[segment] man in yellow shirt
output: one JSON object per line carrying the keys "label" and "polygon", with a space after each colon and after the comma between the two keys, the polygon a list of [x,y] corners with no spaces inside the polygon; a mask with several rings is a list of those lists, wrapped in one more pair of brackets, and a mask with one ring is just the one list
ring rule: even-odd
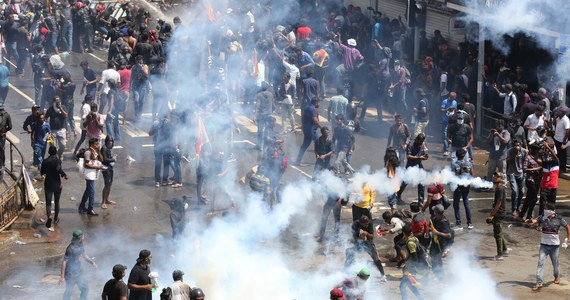
{"label": "man in yellow shirt", "polygon": [[[352,206],[352,211],[353,221],[359,220],[361,216],[365,215],[371,220],[373,220],[371,213],[372,208],[376,197],[376,190],[371,189],[365,182],[362,187],[361,193],[354,193],[352,197],[354,202]],[[372,223],[370,223],[370,227],[372,228]]]}

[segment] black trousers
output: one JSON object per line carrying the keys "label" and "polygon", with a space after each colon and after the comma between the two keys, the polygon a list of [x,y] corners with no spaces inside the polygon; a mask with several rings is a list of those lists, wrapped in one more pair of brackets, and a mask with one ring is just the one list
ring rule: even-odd
{"label": "black trousers", "polygon": [[355,259],[355,255],[361,252],[365,252],[369,254],[381,274],[381,275],[385,275],[384,270],[379,258],[375,245],[372,241],[356,240],[354,246],[346,250],[346,255],[345,268],[349,267],[353,264]]}

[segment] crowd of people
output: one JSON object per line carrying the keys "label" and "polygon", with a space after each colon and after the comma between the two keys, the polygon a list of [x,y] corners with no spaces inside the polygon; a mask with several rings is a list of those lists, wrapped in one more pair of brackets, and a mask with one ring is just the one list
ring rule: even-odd
{"label": "crowd of people", "polygon": [[[442,143],[441,157],[449,158],[449,166],[459,178],[473,178],[473,147],[478,105],[495,109],[500,116],[488,136],[489,152],[486,179],[494,183],[494,201],[487,222],[492,223],[499,261],[509,253],[501,230],[507,214],[507,187],[511,189],[511,216],[522,223],[539,224],[542,234],[536,290],[542,288],[542,273],[545,257],[551,254],[555,268],[555,283],[559,283],[557,249],[562,244],[558,237],[559,227],[570,228],[554,210],[560,172],[566,172],[566,149],[570,132],[568,111],[548,76],[527,73],[521,64],[512,73],[506,58],[493,51],[486,57],[484,103],[476,103],[477,46],[466,39],[453,50],[438,29],[429,40],[425,31],[420,31],[419,48],[421,63],[413,63],[413,31],[402,17],[392,19],[373,9],[367,15],[359,6],[341,6],[339,1],[328,1],[319,6],[300,0],[301,8],[283,17],[281,7],[270,1],[254,1],[216,6],[204,4],[206,10],[191,21],[153,19],[151,12],[133,3],[120,4],[122,15],[115,14],[115,6],[91,5],[89,1],[39,2],[25,0],[5,5],[1,25],[4,42],[0,44],[3,59],[14,61],[15,73],[24,78],[27,62],[31,67],[35,93],[33,110],[22,126],[31,136],[34,166],[44,181],[47,218],[46,226],[52,231],[60,221],[61,178],[69,178],[60,165],[72,134],[77,139],[74,118],[76,87],[64,60],[69,53],[93,53],[95,48],[107,51],[106,69],[97,73],[86,60],[80,63],[84,78],[79,93],[83,100],[79,109],[81,133],[73,152],[86,187],[77,212],[95,216],[95,184],[100,172],[104,180],[100,209],[107,209],[117,203],[110,198],[116,156],[112,150],[115,142],[122,141],[121,131],[126,119],[146,127],[143,111],[151,107],[150,135],[154,141],[154,186],[183,188],[181,160],[196,157],[197,200],[205,205],[212,200],[233,159],[232,137],[239,129],[234,111],[250,116],[257,127],[258,164],[243,180],[268,203],[283,202],[279,187],[289,161],[283,147],[285,136],[300,127],[304,139],[292,165],[303,166],[305,152],[314,142],[314,182],[329,171],[345,180],[357,171],[352,163],[358,131],[366,126],[368,107],[376,107],[378,124],[387,123],[383,110],[393,115],[384,161],[389,179],[412,168],[424,169],[424,161],[430,159],[426,133],[436,122],[438,135],[429,145]],[[455,232],[463,229],[459,203],[463,202],[468,230],[474,228],[469,200],[470,186],[457,186],[448,200],[443,182],[427,186],[417,184],[417,197],[408,209],[397,209],[408,183],[405,179],[387,199],[390,209],[381,216],[387,228],[373,227],[372,209],[377,193],[366,183],[356,197],[331,192],[326,199],[316,240],[324,243],[328,215],[333,211],[335,241],[340,237],[340,206],[352,208],[351,245],[346,251],[346,269],[352,266],[359,251],[370,255],[384,283],[387,279],[373,237],[394,233],[395,263],[404,270],[399,288],[405,300],[410,289],[419,299],[423,298],[415,276],[430,270],[440,279],[445,277],[441,262],[453,243]],[[149,276],[150,251],[142,250],[126,284],[122,281],[127,267],[117,264],[113,269],[113,279],[105,284],[103,299],[124,299],[130,289],[129,299],[148,299],[156,285]],[[80,262],[84,260],[96,266],[83,250],[84,233],[75,231],[62,265],[61,278],[67,282],[66,300],[75,284],[80,287],[82,300],[88,296]],[[355,277],[343,281],[330,292],[331,299],[362,299],[371,270],[363,269]],[[204,299],[203,291],[183,284],[183,271],[174,270],[170,299]],[[5,133],[12,128],[10,117],[0,106],[0,150],[3,154]],[[174,236],[180,236],[184,228],[182,215],[171,215]],[[453,228],[444,213],[452,205],[455,220]],[[1,79],[0,96],[0,103],[6,99],[7,85]],[[322,120],[319,109],[325,104],[330,128]],[[192,95],[186,95],[185,85],[192,85]],[[55,213],[52,218],[51,201],[54,197]],[[297,108],[301,111],[300,121],[294,113]],[[177,213],[186,209],[182,202]],[[538,201],[538,214],[533,213]]]}

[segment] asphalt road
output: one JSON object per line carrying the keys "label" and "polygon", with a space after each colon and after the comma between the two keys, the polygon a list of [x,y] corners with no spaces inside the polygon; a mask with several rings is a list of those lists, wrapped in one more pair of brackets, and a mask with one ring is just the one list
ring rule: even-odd
{"label": "asphalt road", "polygon": [[[61,222],[54,232],[49,232],[41,225],[34,232],[43,236],[36,240],[28,231],[21,237],[27,244],[14,246],[3,250],[0,261],[3,272],[0,272],[1,299],[60,299],[65,287],[57,285],[60,261],[74,229],[83,228],[86,233],[85,247],[89,255],[95,258],[99,266],[97,271],[89,270],[91,291],[89,299],[97,298],[104,283],[109,278],[112,265],[122,263],[132,268],[140,248],[153,249],[153,267],[174,270],[181,258],[174,255],[170,245],[169,201],[186,195],[195,196],[195,160],[183,164],[183,188],[154,188],[153,171],[153,149],[152,140],[147,133],[150,126],[150,114],[146,113],[139,125],[128,122],[123,127],[123,140],[114,148],[120,159],[115,168],[115,181],[111,195],[119,204],[106,210],[96,207],[99,217],[80,216],[76,210],[85,185],[77,175],[75,163],[71,158],[72,135],[65,154],[64,168],[71,178],[64,183]],[[570,252],[562,249],[560,255],[562,278],[562,285],[550,285],[537,295],[530,290],[534,282],[540,237],[537,231],[509,221],[505,231],[509,247],[513,249],[512,254],[502,262],[494,262],[495,246],[491,228],[483,222],[490,209],[493,194],[473,191],[471,195],[475,229],[457,232],[455,253],[465,253],[466,259],[447,271],[468,281],[462,285],[456,283],[423,285],[430,298],[436,298],[444,292],[453,292],[463,299],[481,299],[487,294],[472,298],[481,277],[467,275],[482,271],[482,276],[496,283],[494,291],[505,298],[520,299],[570,299],[570,286],[566,276],[570,270]],[[309,203],[302,214],[295,214],[273,245],[286,257],[290,268],[304,272],[320,269],[318,265],[335,260],[340,270],[344,258],[344,248],[338,245],[327,248],[310,241],[313,234],[306,225],[319,223],[322,201]],[[31,159],[32,154],[27,134],[20,134],[23,121],[30,112],[33,94],[33,83],[28,75],[25,79],[10,77],[11,87],[5,109],[12,115],[14,128],[10,136],[24,154],[26,163]],[[358,136],[356,150],[353,161],[356,168],[369,164],[373,170],[383,167],[382,157],[386,147],[387,133],[390,122],[375,124],[372,110]],[[235,156],[238,160],[230,164],[237,177],[243,175],[255,162],[257,154],[253,149],[255,142],[255,129],[246,116],[240,116],[238,121],[243,133],[235,137]],[[104,68],[101,51],[94,54],[72,54],[64,60],[75,82],[83,82],[79,62],[85,59],[99,72]],[[428,131],[428,141],[432,155],[425,165],[428,170],[449,164],[440,154],[441,146],[438,142],[437,124],[432,123]],[[369,288],[368,299],[386,298],[391,299],[399,297],[397,280],[380,285],[374,275]],[[311,165],[289,168],[282,181],[295,183],[310,178],[312,171],[311,149],[303,160]],[[561,180],[557,211],[570,220],[570,188],[567,181]],[[291,160],[295,157],[303,135],[298,132],[286,135],[285,149]],[[376,241],[382,256],[392,256],[392,237],[382,237]],[[192,218],[214,220],[218,215],[206,217],[210,210],[192,203]],[[476,149],[475,162],[476,175],[484,174],[485,150]],[[380,219],[381,212],[387,207],[386,197],[378,196],[374,217]],[[349,224],[351,218],[350,209],[343,209],[341,218],[343,225]],[[409,187],[403,197],[408,202],[413,201],[416,188]],[[386,272],[390,274],[401,273],[392,263],[387,263]],[[310,247],[312,254],[307,257],[306,252],[299,249],[299,242]],[[189,276],[186,281],[203,285],[203,279]],[[551,280],[551,266],[547,263],[544,280]],[[98,182],[96,197],[98,203],[103,182]],[[80,95],[76,91],[76,111],[80,104]],[[300,295],[292,295],[290,299],[307,299]],[[228,202],[220,201],[220,208],[227,208]],[[453,213],[450,209],[446,214],[451,221]],[[42,182],[36,182],[35,187],[41,190]],[[162,282],[171,282],[166,273]],[[128,164],[127,156],[136,160]],[[38,191],[43,200],[43,190]],[[206,229],[192,228],[198,232]],[[462,290],[466,285],[472,290]],[[321,299],[327,298],[326,290]]]}

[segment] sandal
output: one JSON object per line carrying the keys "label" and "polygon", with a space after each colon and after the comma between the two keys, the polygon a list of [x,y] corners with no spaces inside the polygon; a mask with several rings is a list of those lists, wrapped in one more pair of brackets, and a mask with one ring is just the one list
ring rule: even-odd
{"label": "sandal", "polygon": [[103,203],[102,205],[101,203],[101,208],[103,209],[107,209],[107,207],[108,209],[107,204]]}
{"label": "sandal", "polygon": [[541,283],[537,283],[532,289],[534,291],[538,291],[542,288],[542,284]]}
{"label": "sandal", "polygon": [[117,202],[112,200],[108,200],[107,202],[108,204],[117,205]]}
{"label": "sandal", "polygon": [[556,284],[560,284],[560,277],[558,277],[554,279],[553,283]]}

